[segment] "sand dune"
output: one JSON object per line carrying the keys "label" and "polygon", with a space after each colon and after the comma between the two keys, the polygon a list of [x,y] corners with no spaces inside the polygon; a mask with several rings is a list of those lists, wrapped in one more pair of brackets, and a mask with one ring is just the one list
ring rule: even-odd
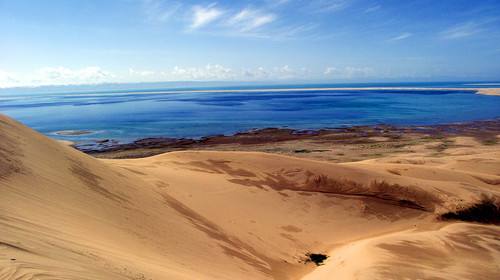
{"label": "sand dune", "polygon": [[354,242],[344,246],[332,252],[335,256],[324,266],[320,267],[302,279],[332,279],[333,274],[338,279],[485,279],[498,279],[500,267],[498,263],[500,241],[498,240],[499,228],[477,225],[457,223],[435,230],[400,232]]}
{"label": "sand dune", "polygon": [[[492,225],[439,221],[437,215],[465,207],[487,197],[493,200],[500,198],[498,187],[500,164],[500,151],[477,153],[464,151],[437,159],[411,155],[343,164],[336,164],[284,156],[250,152],[177,152],[139,159],[117,160],[101,160],[93,158],[46,137],[6,117],[0,116],[0,279],[332,279],[427,279],[431,278],[492,279],[500,274],[500,227]],[[307,262],[306,253],[322,253],[330,256],[322,267]]]}

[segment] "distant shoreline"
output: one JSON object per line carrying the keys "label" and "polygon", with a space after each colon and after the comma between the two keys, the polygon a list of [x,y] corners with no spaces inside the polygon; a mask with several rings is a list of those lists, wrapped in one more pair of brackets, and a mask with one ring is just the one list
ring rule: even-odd
{"label": "distant shoreline", "polygon": [[[127,93],[138,95],[146,95],[151,94],[153,95],[183,93],[213,93],[250,92],[290,92],[313,91],[332,91],[355,90],[365,91],[382,90],[395,90],[393,91],[402,90],[429,91],[471,91],[476,93],[476,94],[500,96],[500,88],[482,88],[448,87],[438,87],[434,88],[418,87],[341,87],[337,88],[327,87],[323,88],[318,87],[314,88],[274,88],[252,89],[228,89],[184,90],[147,91],[137,92],[129,92],[125,91],[121,92],[105,93],[79,93],[78,96],[98,96],[107,95],[111,96],[117,94],[117,95]],[[75,94],[66,94],[65,96],[72,96]]]}

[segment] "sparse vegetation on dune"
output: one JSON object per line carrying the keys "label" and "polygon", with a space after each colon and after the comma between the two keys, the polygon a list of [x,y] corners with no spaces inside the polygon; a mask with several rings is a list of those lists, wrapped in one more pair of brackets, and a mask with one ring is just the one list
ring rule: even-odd
{"label": "sparse vegetation on dune", "polygon": [[485,224],[493,224],[500,225],[500,205],[499,200],[487,197],[483,197],[480,201],[471,205],[452,211],[442,214],[438,217],[442,220],[456,220],[468,222],[475,222]]}
{"label": "sparse vegetation on dune", "polygon": [[325,260],[329,257],[328,255],[320,253],[308,253],[306,254],[307,260],[306,258],[305,263],[307,263],[311,262],[317,265],[318,266],[323,265]]}
{"label": "sparse vegetation on dune", "polygon": [[[96,159],[39,134],[6,117],[0,115],[0,279],[12,279],[20,275],[29,275],[34,279],[257,279],[300,279],[304,280],[351,279],[361,275],[360,279],[415,279],[424,273],[431,278],[465,279],[461,275],[478,275],[477,279],[494,279],[500,255],[497,245],[499,232],[499,203],[495,199],[500,162],[496,146],[485,146],[476,141],[457,139],[459,145],[467,144],[466,155],[453,156],[459,148],[455,145],[439,157],[407,155],[341,164],[259,152],[223,151],[184,151],[137,159],[104,160]],[[465,206],[435,219],[437,212],[459,200]],[[318,148],[302,151],[296,146],[297,156],[321,154]],[[477,203],[473,198],[483,192],[486,198]],[[447,220],[464,222],[445,224]]]}

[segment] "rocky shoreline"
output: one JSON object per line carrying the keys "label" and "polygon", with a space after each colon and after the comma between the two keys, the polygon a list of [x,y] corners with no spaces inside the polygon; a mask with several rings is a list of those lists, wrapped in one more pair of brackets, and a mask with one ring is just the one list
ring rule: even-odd
{"label": "rocky shoreline", "polygon": [[[292,143],[309,141],[326,146],[339,145],[371,144],[383,138],[385,143],[389,141],[396,142],[409,138],[440,139],[457,136],[468,136],[473,137],[484,143],[495,143],[499,140],[495,137],[500,134],[500,119],[449,124],[417,126],[397,126],[387,125],[357,126],[315,130],[299,130],[287,128],[266,128],[237,133],[228,136],[222,135],[207,136],[199,139],[181,138],[146,138],[137,140],[130,143],[120,143],[112,139],[97,140],[93,143],[75,144],[75,148],[87,153],[98,157],[115,158],[135,158],[149,156],[171,151],[205,149],[214,149],[218,147],[232,147],[237,150],[246,150],[250,147],[269,144]],[[297,148],[291,152],[298,153],[307,153],[311,150]]]}

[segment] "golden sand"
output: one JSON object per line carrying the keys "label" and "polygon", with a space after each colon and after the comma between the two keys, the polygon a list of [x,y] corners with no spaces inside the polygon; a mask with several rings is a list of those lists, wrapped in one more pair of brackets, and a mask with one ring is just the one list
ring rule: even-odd
{"label": "golden sand", "polygon": [[[4,116],[0,117],[0,279],[431,279],[496,279],[500,272],[500,227],[493,225],[439,221],[438,215],[476,202],[485,197],[498,200],[500,176],[500,146],[496,144],[484,146],[467,137],[456,140],[465,144],[437,157],[430,154],[402,154],[376,159],[340,164],[255,152],[190,151],[169,153],[141,159],[113,160],[96,159],[38,133]],[[323,266],[305,263],[306,254],[311,252],[330,255]]]}

